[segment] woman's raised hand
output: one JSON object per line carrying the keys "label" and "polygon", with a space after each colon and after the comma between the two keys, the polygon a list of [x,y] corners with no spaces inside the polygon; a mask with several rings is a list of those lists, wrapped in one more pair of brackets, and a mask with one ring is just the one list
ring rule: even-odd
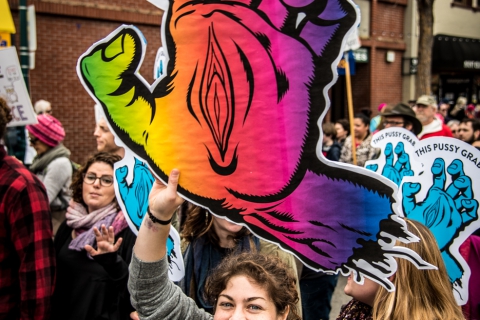
{"label": "woman's raised hand", "polygon": [[182,204],[184,200],[178,196],[177,191],[178,182],[180,173],[178,169],[173,169],[170,173],[167,186],[166,186],[160,181],[156,179],[150,192],[149,199],[149,204],[150,212],[157,218],[161,220],[167,221],[171,219],[177,207]]}
{"label": "woman's raised hand", "polygon": [[107,253],[116,252],[119,248],[123,240],[122,238],[119,238],[115,244],[115,239],[113,227],[111,226],[107,229],[105,225],[101,225],[101,230],[98,230],[95,226],[93,229],[96,237],[97,247],[96,251],[91,245],[85,245],[85,249],[92,257],[98,255]]}
{"label": "woman's raised hand", "polygon": [[[154,217],[153,221],[147,214],[143,221],[139,231],[134,249],[134,252],[137,258],[146,262],[151,262],[160,260],[166,253],[166,244],[170,229],[170,225],[168,222],[172,217],[177,207],[182,204],[184,200],[178,196],[177,191],[178,182],[180,173],[178,169],[173,169],[170,173],[167,186],[158,180],[154,183],[149,196],[149,208],[150,212]],[[156,223],[154,220],[160,220],[166,223]]]}

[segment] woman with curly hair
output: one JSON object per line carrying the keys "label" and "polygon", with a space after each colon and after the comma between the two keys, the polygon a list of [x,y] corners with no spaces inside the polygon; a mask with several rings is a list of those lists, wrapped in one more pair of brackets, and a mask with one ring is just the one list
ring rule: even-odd
{"label": "woman with curly hair", "polygon": [[202,308],[208,312],[213,313],[214,305],[205,299],[205,292],[206,280],[212,269],[216,268],[224,258],[231,254],[238,254],[244,252],[252,252],[275,256],[281,259],[293,271],[298,285],[297,267],[293,255],[281,250],[278,246],[257,238],[244,227],[215,216],[205,209],[190,203],[187,206],[185,221],[183,225],[182,232],[183,255],[185,266],[185,277],[179,284],[183,292],[195,301],[198,307]]}
{"label": "woman with curly hair", "polygon": [[[67,210],[66,220],[60,227],[54,241],[57,257],[57,277],[52,310],[53,314],[52,319],[128,319],[132,310],[127,289],[128,269],[135,240],[135,236],[129,228],[123,214],[119,209],[115,196],[113,173],[114,163],[121,160],[120,156],[108,153],[98,153],[88,159],[86,165],[77,171],[71,186],[72,194],[72,200]],[[102,237],[100,230],[107,235]]]}
{"label": "woman with curly hair", "polygon": [[337,320],[355,319],[394,320],[440,320],[444,319],[455,320],[464,320],[461,309],[457,304],[453,295],[452,289],[442,257],[435,238],[429,229],[417,221],[406,219],[409,231],[418,237],[421,241],[405,244],[397,241],[397,245],[406,247],[418,253],[427,262],[437,267],[439,269],[423,270],[419,269],[408,260],[402,259],[397,260],[398,267],[396,272],[390,279],[395,286],[395,291],[390,292],[366,277],[363,285],[358,284],[350,276],[344,290],[346,294],[354,298],[343,309]]}
{"label": "woman with curly hair", "polygon": [[139,231],[130,268],[129,288],[134,306],[138,311],[140,318],[157,319],[212,319],[217,320],[242,318],[276,320],[299,320],[296,304],[298,300],[295,277],[291,270],[277,257],[252,253],[244,253],[231,255],[222,260],[211,276],[207,278],[205,288],[205,300],[213,305],[213,316],[197,306],[194,301],[186,296],[179,287],[169,281],[166,254],[166,245],[172,217],[176,209],[183,201],[176,193],[180,171],[174,169],[170,174],[167,187],[158,181],[155,182],[149,197],[149,207]]}

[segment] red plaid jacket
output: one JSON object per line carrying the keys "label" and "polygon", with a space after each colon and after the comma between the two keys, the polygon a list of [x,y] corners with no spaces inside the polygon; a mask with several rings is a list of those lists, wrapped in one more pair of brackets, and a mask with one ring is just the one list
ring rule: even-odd
{"label": "red plaid jacket", "polygon": [[52,230],[49,204],[45,189],[42,183],[17,160],[7,155],[2,145],[0,145],[0,319],[50,319],[50,299],[53,293],[55,277],[55,256],[52,238]]}

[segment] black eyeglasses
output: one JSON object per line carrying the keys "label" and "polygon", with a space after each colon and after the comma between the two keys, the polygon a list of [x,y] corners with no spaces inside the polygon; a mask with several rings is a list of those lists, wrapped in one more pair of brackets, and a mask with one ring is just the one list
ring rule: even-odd
{"label": "black eyeglasses", "polygon": [[390,125],[395,126],[400,126],[404,124],[404,122],[402,121],[390,121],[386,120],[385,122],[384,120],[384,126]]}
{"label": "black eyeglasses", "polygon": [[86,173],[88,174],[83,174],[83,182],[84,182],[89,185],[91,185],[95,183],[98,178],[100,182],[101,187],[102,186],[107,187],[112,185],[113,183],[113,176],[109,175],[104,175],[100,177],[98,177],[94,174]]}

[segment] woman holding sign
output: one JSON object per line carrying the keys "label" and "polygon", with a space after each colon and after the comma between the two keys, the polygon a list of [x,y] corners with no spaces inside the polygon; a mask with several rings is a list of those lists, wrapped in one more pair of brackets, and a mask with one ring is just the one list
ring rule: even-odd
{"label": "woman holding sign", "polygon": [[169,233],[171,219],[176,209],[183,201],[176,193],[180,171],[174,169],[170,174],[167,187],[158,181],[155,182],[149,197],[149,208],[140,228],[135,247],[130,269],[129,289],[132,297],[132,302],[139,314],[140,318],[161,319],[229,319],[233,317],[245,317],[249,319],[290,320],[300,320],[296,310],[296,304],[298,300],[294,275],[278,258],[250,253],[245,253],[225,258],[207,280],[205,290],[208,301],[214,305],[214,312],[213,316],[200,308],[168,279],[168,269],[166,255],[166,243]]}

